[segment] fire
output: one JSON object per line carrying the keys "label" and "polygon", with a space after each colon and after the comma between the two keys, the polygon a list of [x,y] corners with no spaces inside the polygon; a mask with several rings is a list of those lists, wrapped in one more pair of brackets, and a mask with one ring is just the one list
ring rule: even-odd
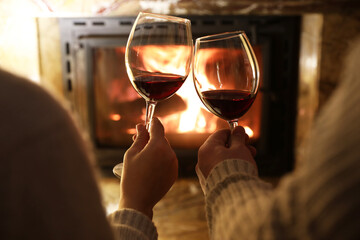
{"label": "fire", "polygon": [[141,54],[143,69],[141,67],[139,70],[150,72],[167,73],[178,75],[185,76],[189,73],[190,69],[189,65],[187,63],[191,62],[192,58],[191,56],[192,52],[192,48],[190,46],[178,45],[171,45],[157,46],[147,45],[149,46],[136,47],[133,51],[137,54]]}
{"label": "fire", "polygon": [[[188,108],[179,114],[172,114],[162,118],[161,119],[167,129],[174,129],[174,123],[177,123],[175,130],[178,133],[197,132],[201,133],[208,132],[213,132],[216,128],[216,118],[212,116],[209,120],[204,116],[203,111],[204,108],[195,90],[191,74],[189,74],[190,68],[184,67],[186,62],[192,60],[189,56],[192,52],[189,46],[168,45],[164,46],[149,46],[141,47],[141,51],[143,66],[144,70],[151,72],[162,72],[180,75],[188,75],[187,79],[181,88],[176,92],[185,102]],[[135,51],[140,51],[140,49],[135,49]],[[170,125],[172,127],[166,127]]]}
{"label": "fire", "polygon": [[253,131],[250,127],[246,126],[244,126],[245,131],[247,135],[251,138],[254,136],[254,132]]}
{"label": "fire", "polygon": [[[184,62],[189,60],[188,54],[192,54],[188,46],[170,45],[162,46],[149,46],[141,47],[141,50],[136,48],[132,50],[137,54],[141,54],[142,58],[142,67],[138,70],[142,71],[170,73],[180,75],[188,75],[188,76],[182,87],[175,93],[180,96],[185,103],[187,107],[184,111],[178,112],[161,117],[160,118],[167,132],[172,133],[214,133],[219,127],[226,128],[227,124],[221,122],[218,117],[210,113],[205,107],[198,96],[195,89],[192,74],[188,68],[184,68]],[[258,107],[254,110],[256,103],[249,111],[253,111],[252,117],[244,118],[239,121],[239,125],[244,126],[246,132],[250,138],[254,138],[258,137],[259,120]],[[222,49],[207,49],[201,52],[202,55],[200,59],[212,59],[221,56],[218,52]],[[199,80],[207,77],[203,74],[207,70],[205,64],[200,64],[204,68],[197,68],[196,76]],[[215,87],[208,81],[202,81],[202,87],[209,89],[215,89]],[[108,116],[113,121],[120,121],[121,117],[120,114],[113,113]],[[136,130],[131,128],[126,130],[128,134],[135,134]],[[141,119],[145,120],[145,108]],[[215,73],[219,71],[214,69]]]}
{"label": "fire", "polygon": [[[207,79],[206,71],[209,71],[205,62],[209,61],[209,59],[214,59],[218,54],[221,50],[212,48],[213,49],[200,50],[197,55],[198,55],[195,65],[196,64],[197,66],[195,74],[202,85],[199,87],[209,90],[215,90],[216,88],[214,85],[210,84],[210,82],[208,78]],[[213,69],[217,71],[217,75],[219,79],[220,78],[218,69]],[[224,53],[220,54],[223,55],[223,54]],[[198,61],[203,61],[201,62]]]}
{"label": "fire", "polygon": [[187,109],[179,115],[179,126],[177,131],[181,133],[190,132],[197,132],[202,133],[207,132],[211,132],[215,131],[217,126],[216,122],[216,118],[211,116],[211,119],[206,119],[202,109],[205,109],[196,92],[194,87],[193,82],[192,76],[189,76],[182,87],[178,91],[178,93],[183,99],[186,103]]}
{"label": "fire", "polygon": [[174,129],[175,124],[175,132],[179,133],[183,133],[194,132],[201,133],[212,132],[216,130],[216,118],[211,116],[210,119],[207,119],[204,114],[204,108],[201,102],[196,93],[193,85],[191,75],[185,82],[182,87],[178,90],[177,94],[182,97],[187,106],[186,110],[182,112],[169,115],[161,118],[161,120],[164,124],[165,128],[170,129]]}

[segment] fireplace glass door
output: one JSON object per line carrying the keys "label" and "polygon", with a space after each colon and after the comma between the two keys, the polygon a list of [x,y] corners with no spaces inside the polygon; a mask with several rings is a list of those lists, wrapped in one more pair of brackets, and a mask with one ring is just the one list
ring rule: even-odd
{"label": "fireplace glass door", "polygon": [[[63,18],[59,20],[61,37],[63,78],[66,94],[93,141],[100,166],[111,167],[120,161],[127,148],[131,145],[136,124],[144,122],[145,112],[145,102],[132,87],[125,68],[125,46],[135,17],[101,17],[97,18]],[[253,46],[260,68],[260,81],[259,92],[253,105],[239,122],[245,129],[257,151],[256,161],[261,175],[280,175],[292,170],[294,158],[294,140],[297,105],[297,95],[299,54],[300,16],[186,16],[192,20],[193,38],[229,31],[244,30]],[[228,127],[227,122],[213,115],[205,108],[197,95],[192,78],[191,73],[181,88],[170,98],[158,103],[154,114],[162,121],[168,139],[178,156],[180,167],[190,163],[192,171],[196,161],[198,148],[210,134],[219,129]],[[163,53],[168,56],[169,61],[160,64],[177,65],[174,60],[177,53],[164,49]],[[214,49],[206,55],[210,58],[214,58],[219,50]],[[152,49],[148,48],[143,54],[152,54]]]}
{"label": "fireplace glass door", "polygon": [[[93,47],[91,50],[93,84],[94,106],[94,135],[96,142],[99,146],[106,146],[121,147],[130,143],[132,135],[135,134],[135,127],[137,123],[143,123],[145,116],[145,102],[133,88],[129,80],[125,67],[125,46],[118,46],[108,47]],[[195,90],[191,73],[183,85],[174,96],[158,103],[155,114],[162,122],[165,128],[167,137],[174,148],[197,148],[206,138],[211,133],[220,128],[227,128],[227,123],[210,113],[202,104]],[[251,109],[241,118],[240,123],[246,130],[249,136],[254,140],[260,136],[261,106],[262,95],[261,90]],[[163,64],[176,66],[176,53],[169,52],[169,49],[164,49],[162,55],[168,55],[169,62]],[[260,47],[255,46],[257,58],[261,67],[261,56]],[[209,52],[209,58],[216,58],[216,50]],[[143,54],[152,54],[150,48]],[[170,60],[175,59],[173,63]]]}

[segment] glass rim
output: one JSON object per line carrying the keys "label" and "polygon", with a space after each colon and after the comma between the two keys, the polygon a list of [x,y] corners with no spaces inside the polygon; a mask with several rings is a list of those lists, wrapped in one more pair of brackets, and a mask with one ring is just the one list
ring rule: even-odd
{"label": "glass rim", "polygon": [[174,21],[183,21],[187,23],[191,23],[191,20],[183,17],[172,16],[170,15],[162,14],[147,12],[140,11],[138,15],[138,17],[141,15],[145,15],[152,16],[164,19],[167,19],[171,21],[171,20]]}
{"label": "glass rim", "polygon": [[203,36],[196,39],[196,42],[209,42],[223,40],[228,39],[239,36],[240,35],[246,35],[245,31],[241,30],[238,31],[226,32],[215,34]]}

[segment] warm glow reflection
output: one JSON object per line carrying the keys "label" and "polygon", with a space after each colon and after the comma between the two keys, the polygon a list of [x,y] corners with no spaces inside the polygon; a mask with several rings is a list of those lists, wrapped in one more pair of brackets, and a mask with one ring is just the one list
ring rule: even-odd
{"label": "warm glow reflection", "polygon": [[250,138],[252,138],[254,134],[253,130],[249,127],[248,126],[244,126],[245,132]]}
{"label": "warm glow reflection", "polygon": [[127,134],[133,135],[136,134],[136,129],[134,128],[131,128],[127,129],[126,133],[127,131]]}
{"label": "warm glow reflection", "polygon": [[149,72],[165,73],[169,73],[177,75],[186,76],[190,70],[189,63],[191,59],[192,50],[190,46],[180,45],[168,45],[160,46],[149,45],[145,46],[134,48],[133,52],[137,54],[141,54],[142,64],[143,64],[142,68],[138,68],[139,70]]}
{"label": "warm glow reflection", "polygon": [[213,49],[209,49],[198,51],[197,56],[196,68],[195,73],[194,73],[196,77],[198,82],[197,83],[201,82],[200,88],[203,89],[211,90],[215,90],[216,88],[214,85],[210,84],[208,79],[207,78],[206,71],[210,71],[206,69],[207,65],[206,62],[210,61],[209,60],[209,59],[213,59],[221,50],[212,48]]}
{"label": "warm glow reflection", "polygon": [[119,121],[121,118],[120,114],[110,114],[109,118],[114,121]]}

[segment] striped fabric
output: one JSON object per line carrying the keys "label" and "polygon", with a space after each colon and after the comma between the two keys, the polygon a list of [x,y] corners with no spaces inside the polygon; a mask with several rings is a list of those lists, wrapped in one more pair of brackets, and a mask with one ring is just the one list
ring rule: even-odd
{"label": "striped fabric", "polygon": [[112,221],[112,226],[114,231],[115,239],[132,239],[137,240],[135,239],[143,240],[141,239],[153,240],[157,239],[158,235],[157,234],[156,228],[150,218],[139,212],[135,210],[131,209],[123,209],[113,212],[108,218],[111,223]]}

